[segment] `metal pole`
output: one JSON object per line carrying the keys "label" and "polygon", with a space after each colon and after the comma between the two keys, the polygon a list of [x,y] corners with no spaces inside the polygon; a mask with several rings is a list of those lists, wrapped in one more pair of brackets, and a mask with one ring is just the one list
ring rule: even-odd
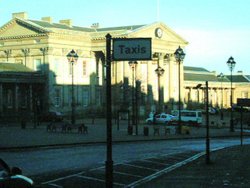
{"label": "metal pole", "polygon": [[132,65],[132,126],[136,125],[135,124],[135,93],[134,95],[135,91],[135,87],[134,80],[135,80],[134,77],[134,65]]}
{"label": "metal pole", "polygon": [[72,91],[72,105],[71,103],[72,109],[71,120],[71,124],[75,124],[75,106],[74,102],[75,104],[74,97],[74,65],[73,67],[74,62],[73,61],[71,62],[72,66],[72,83],[71,87]]}
{"label": "metal pole", "polygon": [[161,90],[160,85],[161,87],[160,80],[159,65],[159,61],[160,55],[159,55],[157,63],[157,67],[158,71],[157,73],[158,81],[158,113],[161,113],[162,112],[161,105]]}
{"label": "metal pole", "polygon": [[136,79],[137,78],[136,71],[136,66],[135,68],[135,119],[136,131],[136,135],[138,135],[138,83]]}
{"label": "metal pole", "polygon": [[241,104],[241,135],[240,133],[241,137],[241,146],[243,146],[243,121],[242,123],[243,119],[243,108]]}
{"label": "metal pole", "polygon": [[208,108],[209,104],[208,100],[209,102],[208,89],[208,81],[206,81],[206,164],[209,164],[210,162],[210,145],[209,130],[209,117]]}
{"label": "metal pole", "polygon": [[111,97],[111,44],[112,36],[109,34],[107,34],[106,37],[106,101],[107,105],[106,108],[106,112],[107,140],[107,159],[105,163],[106,171],[106,188],[112,188],[113,186],[113,170],[112,151],[112,116]]}
{"label": "metal pole", "polygon": [[180,65],[181,61],[179,59],[178,73],[179,81],[178,79],[179,83],[178,87],[179,93],[179,98],[178,96],[179,100],[178,105],[179,117],[178,121],[179,129],[179,133],[181,133],[181,91],[180,86],[181,82],[180,77]]}
{"label": "metal pole", "polygon": [[231,71],[231,95],[230,99],[231,111],[230,126],[230,131],[233,132],[234,132],[234,128],[233,115],[233,104],[232,106],[233,102],[232,89],[232,68]]}
{"label": "metal pole", "polygon": [[224,78],[221,78],[221,113],[220,111],[221,115],[221,120],[225,119],[224,118],[223,111],[223,93],[222,80]]}

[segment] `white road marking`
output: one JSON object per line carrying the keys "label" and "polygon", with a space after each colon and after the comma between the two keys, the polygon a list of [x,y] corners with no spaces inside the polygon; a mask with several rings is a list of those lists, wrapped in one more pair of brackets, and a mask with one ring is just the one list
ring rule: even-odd
{"label": "white road marking", "polygon": [[[81,177],[80,178],[96,181],[103,182],[105,183],[105,180],[92,177],[80,175],[75,176],[77,177]],[[118,182],[113,182],[113,184],[119,186],[123,186],[124,188],[125,184],[117,183]]]}

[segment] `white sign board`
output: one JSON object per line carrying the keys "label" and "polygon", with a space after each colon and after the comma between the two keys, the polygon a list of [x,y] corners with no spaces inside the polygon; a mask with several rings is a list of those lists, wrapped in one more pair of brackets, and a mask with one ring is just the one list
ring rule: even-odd
{"label": "white sign board", "polygon": [[113,39],[113,59],[111,60],[118,61],[122,61],[141,60],[152,60],[151,58],[152,54],[151,45],[151,38],[124,38],[120,39]]}

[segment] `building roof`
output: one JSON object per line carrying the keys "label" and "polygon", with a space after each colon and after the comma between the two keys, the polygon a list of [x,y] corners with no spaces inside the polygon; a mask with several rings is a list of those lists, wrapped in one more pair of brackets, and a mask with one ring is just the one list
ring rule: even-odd
{"label": "building roof", "polygon": [[[232,75],[232,81],[235,82],[250,82],[249,78],[250,78],[249,74],[248,76],[242,75]],[[226,75],[227,78],[230,82],[231,80],[231,75]]]}
{"label": "building roof", "polygon": [[21,64],[9,63],[0,63],[0,73],[3,72],[35,72],[34,70],[30,69],[25,66]]}
{"label": "building roof", "polygon": [[200,67],[196,67],[184,66],[184,80],[187,81],[206,81],[223,82],[227,82],[231,81],[225,76],[223,78],[219,78],[216,74],[215,72],[211,72],[204,68]]}
{"label": "building roof", "polygon": [[217,77],[217,76],[210,74],[196,74],[188,73],[184,73],[184,80],[187,81],[219,81]]}
{"label": "building roof", "polygon": [[194,67],[188,66],[184,66],[184,70],[185,72],[190,71],[194,72],[192,71],[197,72],[210,72],[204,68],[200,67]]}

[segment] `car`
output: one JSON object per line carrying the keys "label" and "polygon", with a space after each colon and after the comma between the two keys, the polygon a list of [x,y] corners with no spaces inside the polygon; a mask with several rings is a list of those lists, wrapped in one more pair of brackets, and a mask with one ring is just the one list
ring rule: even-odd
{"label": "car", "polygon": [[63,121],[63,114],[60,112],[54,111],[50,111],[50,112],[43,114],[40,116],[39,115],[39,120],[42,122],[50,122],[54,121],[55,122],[59,122]]}
{"label": "car", "polygon": [[218,110],[216,108],[210,107],[208,109],[209,114],[213,115],[218,114]]}
{"label": "car", "polygon": [[16,167],[10,168],[6,162],[0,158],[0,188],[31,188],[35,185],[34,184],[33,180],[27,177],[22,175],[22,171],[20,168]]}
{"label": "car", "polygon": [[[203,120],[202,119],[202,112],[199,110],[180,110],[181,114],[180,118],[182,123],[185,124],[195,126],[199,126],[201,125]],[[176,125],[178,124],[179,118],[179,110],[172,110],[172,112],[171,112],[174,116],[173,121],[172,119],[171,124]]]}
{"label": "car", "polygon": [[[171,115],[172,114],[160,113],[162,114],[157,114],[155,117],[155,123],[160,124],[166,124],[172,120],[175,116]],[[153,124],[154,120],[154,118],[152,117],[150,117],[146,119],[146,123],[150,125]]]}

